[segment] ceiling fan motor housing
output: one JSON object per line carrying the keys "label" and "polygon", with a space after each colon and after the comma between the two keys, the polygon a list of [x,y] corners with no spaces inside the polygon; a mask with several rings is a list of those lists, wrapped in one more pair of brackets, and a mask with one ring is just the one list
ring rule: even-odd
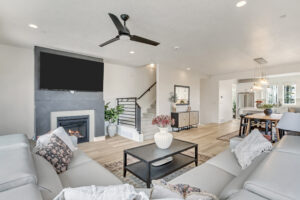
{"label": "ceiling fan motor housing", "polygon": [[125,22],[129,19],[129,15],[125,14],[121,14],[120,16],[123,21]]}

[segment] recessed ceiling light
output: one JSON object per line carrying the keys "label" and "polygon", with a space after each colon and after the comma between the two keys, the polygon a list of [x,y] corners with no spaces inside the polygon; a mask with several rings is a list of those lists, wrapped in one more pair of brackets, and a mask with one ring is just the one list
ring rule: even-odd
{"label": "recessed ceiling light", "polygon": [[181,47],[178,46],[174,46],[174,49],[177,50]]}
{"label": "recessed ceiling light", "polygon": [[190,71],[192,69],[189,67],[187,67],[186,70]]}
{"label": "recessed ceiling light", "polygon": [[133,51],[128,52],[131,54],[135,54],[135,52]]}
{"label": "recessed ceiling light", "polygon": [[245,1],[239,1],[238,3],[237,1],[236,7],[242,7],[246,5],[248,3]]}
{"label": "recessed ceiling light", "polygon": [[29,27],[34,29],[38,29],[38,26],[34,24],[28,24]]}
{"label": "recessed ceiling light", "polygon": [[152,68],[156,67],[155,66],[155,64],[154,63],[150,63],[149,67],[150,66]]}

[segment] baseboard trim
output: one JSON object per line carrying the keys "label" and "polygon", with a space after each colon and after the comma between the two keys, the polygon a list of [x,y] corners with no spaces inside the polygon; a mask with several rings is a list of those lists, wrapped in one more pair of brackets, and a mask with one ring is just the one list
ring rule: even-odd
{"label": "baseboard trim", "polygon": [[106,140],[106,136],[102,136],[98,137],[94,137],[94,141],[97,142],[98,141],[102,141]]}

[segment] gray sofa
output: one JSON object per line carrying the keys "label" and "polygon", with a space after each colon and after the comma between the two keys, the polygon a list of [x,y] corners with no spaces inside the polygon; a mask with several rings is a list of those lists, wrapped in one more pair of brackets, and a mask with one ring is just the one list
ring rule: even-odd
{"label": "gray sofa", "polygon": [[[222,200],[264,200],[268,199],[281,200],[293,200],[300,199],[300,136],[284,136],[283,138],[270,153],[264,153],[257,157],[249,167],[244,170],[241,169],[233,153],[228,149],[203,164],[172,180],[169,182],[173,184],[180,183],[185,183],[200,188],[216,195]],[[75,187],[91,185],[99,185],[103,186],[108,185],[121,184],[121,181],[106,169],[88,157],[80,150],[75,151],[73,159],[68,170],[58,176],[52,166],[43,158],[31,152],[30,146],[25,135],[19,134],[0,136],[0,199],[21,200],[43,200],[53,199],[64,187]]]}
{"label": "gray sofa", "polygon": [[118,184],[123,184],[120,180],[106,169],[88,157],[81,150],[76,150],[73,154],[72,162],[71,162],[67,171],[58,175],[57,174],[50,163],[43,158],[33,153],[27,138],[24,134],[14,134],[1,136],[0,137],[0,199],[19,200],[19,199],[26,200],[49,200],[54,198],[63,188],[70,187],[75,187],[91,185],[97,185],[102,186]]}
{"label": "gray sofa", "polygon": [[278,143],[270,153],[264,153],[257,157],[251,165],[244,170],[241,169],[233,153],[228,149],[205,163],[170,181],[171,184],[184,183],[200,188],[216,195],[222,200],[263,200],[267,199],[278,200],[293,200],[300,199],[300,174],[299,170],[300,166],[300,136],[284,136],[282,140]]}

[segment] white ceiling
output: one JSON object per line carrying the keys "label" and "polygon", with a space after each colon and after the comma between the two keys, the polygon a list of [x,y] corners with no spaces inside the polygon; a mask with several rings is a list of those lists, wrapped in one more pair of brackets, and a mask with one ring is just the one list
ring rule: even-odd
{"label": "white ceiling", "polygon": [[[0,43],[17,45],[26,47],[36,45],[57,48],[100,57],[108,61],[133,66],[140,66],[153,62],[178,68],[190,67],[204,74],[220,74],[246,70],[255,68],[254,57],[264,57],[268,62],[269,66],[300,62],[300,0],[248,0],[246,7],[238,8],[235,5],[238,0],[105,0],[0,0]],[[158,47],[127,41],[119,41],[102,48],[97,45],[116,36],[117,32],[107,13],[112,12],[118,16],[124,12],[131,16],[127,24],[132,34],[143,36],[161,43]],[[32,29],[28,27],[29,22],[38,25],[39,29]],[[174,51],[173,46],[180,46],[180,50]],[[131,50],[136,51],[134,55],[128,54]],[[286,18],[279,18],[285,14]]]}

